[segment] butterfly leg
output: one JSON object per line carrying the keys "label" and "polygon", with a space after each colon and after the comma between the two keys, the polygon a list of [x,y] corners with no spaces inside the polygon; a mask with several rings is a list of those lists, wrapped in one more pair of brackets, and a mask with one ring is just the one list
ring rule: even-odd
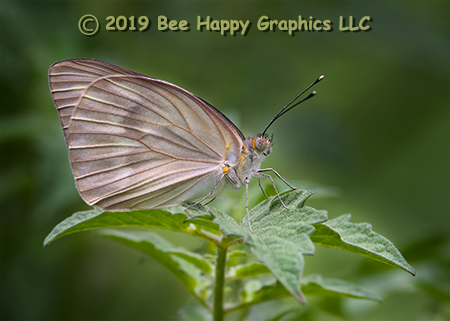
{"label": "butterfly leg", "polygon": [[[204,197],[200,200],[186,207],[185,210],[186,210],[199,204],[202,202],[207,198],[212,195],[217,187],[221,181],[224,175],[222,175],[222,176],[217,182],[214,186],[212,190]],[[213,201],[215,199],[213,198],[212,200],[207,202],[205,205]]]}
{"label": "butterfly leg", "polygon": [[260,173],[270,171],[272,172],[279,178],[289,187],[293,190],[297,190],[295,189],[297,188],[291,185],[278,173],[272,168],[268,168],[266,169],[259,169],[258,172]]}
{"label": "butterfly leg", "polygon": [[268,198],[268,197],[264,190],[264,189],[261,184],[261,179],[262,178],[258,177],[258,180],[260,188],[267,200]]}
{"label": "butterfly leg", "polygon": [[216,197],[213,198],[204,204],[205,205],[207,205],[214,201]]}
{"label": "butterfly leg", "polygon": [[249,182],[248,178],[245,179],[246,193],[246,209],[247,217],[248,221],[249,229],[251,232],[252,233],[254,233],[251,227],[251,223],[250,218],[248,207],[248,186]]}
{"label": "butterfly leg", "polygon": [[262,174],[259,170],[256,174],[255,172],[255,176],[262,177],[266,177],[270,179],[272,183],[274,189],[282,205],[285,209],[289,209],[284,203],[281,198],[273,180],[271,176],[267,174]]}

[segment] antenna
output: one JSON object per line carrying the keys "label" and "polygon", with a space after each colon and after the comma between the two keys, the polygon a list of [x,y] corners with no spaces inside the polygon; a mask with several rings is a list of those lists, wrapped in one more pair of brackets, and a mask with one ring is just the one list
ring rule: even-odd
{"label": "antenna", "polygon": [[270,126],[279,118],[287,112],[301,103],[315,96],[317,92],[313,92],[310,94],[304,99],[298,102],[291,106],[296,100],[312,87],[319,82],[324,78],[323,74],[322,76],[318,77],[315,81],[299,94],[284,107],[282,108],[270,122],[265,129],[262,134],[263,135],[264,135]]}

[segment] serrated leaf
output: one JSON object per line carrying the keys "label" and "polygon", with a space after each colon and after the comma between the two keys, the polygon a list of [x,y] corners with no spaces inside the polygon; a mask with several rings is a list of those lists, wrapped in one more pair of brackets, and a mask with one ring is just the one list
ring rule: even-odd
{"label": "serrated leaf", "polygon": [[[102,232],[102,235],[136,249],[148,255],[153,259],[165,267],[184,284],[194,297],[206,306],[205,302],[210,292],[206,290],[212,286],[210,279],[203,275],[204,270],[212,270],[207,261],[201,259],[200,255],[188,251],[180,248],[176,248],[170,243],[159,235],[155,233],[130,232],[115,230],[107,230]],[[199,264],[201,260],[204,264]]]}
{"label": "serrated leaf", "polygon": [[318,245],[337,248],[364,255],[392,266],[400,268],[414,275],[416,270],[406,261],[398,250],[391,241],[377,233],[373,232],[371,224],[365,223],[350,223],[349,221],[351,214],[346,214],[323,223],[315,224],[316,231],[311,236],[311,240]]}
{"label": "serrated leaf", "polygon": [[282,196],[283,203],[290,209],[288,211],[284,208],[277,197],[270,198],[254,207],[250,212],[251,222],[255,234],[266,239],[277,237],[295,242],[303,254],[310,255],[314,255],[314,246],[309,236],[314,230],[313,224],[327,220],[327,211],[320,211],[310,207],[304,206],[304,202],[313,194],[311,191],[301,190],[297,190]]}
{"label": "serrated leaf", "polygon": [[297,300],[304,304],[305,302],[303,295],[300,289],[300,279],[303,272],[304,263],[303,254],[314,254],[314,247],[308,236],[314,231],[313,224],[326,220],[327,216],[326,211],[321,211],[308,207],[303,206],[306,199],[312,195],[312,192],[304,190],[298,190],[282,196],[282,200],[289,210],[286,210],[281,204],[278,198],[275,197],[259,204],[249,213],[252,220],[252,226],[255,233],[246,239],[246,243],[250,245],[257,258],[269,268],[272,273]]}
{"label": "serrated leaf", "polygon": [[[43,243],[44,247],[47,247],[50,243],[59,238],[65,235],[91,229],[95,227],[89,227],[89,224],[82,224],[95,218],[103,213],[103,209],[95,208],[93,210],[77,212],[72,215],[64,220],[54,227],[52,231],[48,234]],[[65,233],[69,230],[70,232]]]}
{"label": "serrated leaf", "polygon": [[44,246],[48,246],[53,241],[63,236],[82,231],[100,228],[133,227],[159,228],[186,233],[187,234],[194,235],[213,242],[217,242],[217,240],[206,235],[200,231],[201,228],[209,230],[203,226],[194,226],[195,223],[186,222],[187,216],[181,213],[173,214],[167,211],[158,209],[150,210],[142,210],[127,212],[104,212],[98,208],[90,211],[78,212],[67,218],[56,226],[44,240]]}
{"label": "serrated leaf", "polygon": [[297,190],[282,196],[282,200],[289,209],[288,211],[282,206],[278,198],[270,198],[254,207],[250,212],[254,234],[250,232],[248,226],[236,223],[231,217],[216,210],[209,210],[214,217],[213,222],[219,225],[224,233],[230,237],[242,237],[245,244],[249,245],[258,260],[267,266],[272,273],[300,303],[305,303],[304,297],[300,290],[300,278],[303,271],[304,263],[303,254],[314,254],[314,246],[308,236],[314,231],[313,224],[326,220],[326,212],[303,206],[304,202],[313,193],[305,190]]}
{"label": "serrated leaf", "polygon": [[305,277],[302,280],[302,290],[306,295],[327,296],[342,296],[355,298],[372,300],[376,301],[381,302],[380,298],[374,294],[365,290],[361,287],[352,283],[338,279],[324,278],[317,274],[313,274]]}

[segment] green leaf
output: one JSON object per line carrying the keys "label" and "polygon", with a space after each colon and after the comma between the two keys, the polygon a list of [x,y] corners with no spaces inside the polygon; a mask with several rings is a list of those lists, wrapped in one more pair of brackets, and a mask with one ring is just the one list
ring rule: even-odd
{"label": "green leaf", "polygon": [[254,207],[250,212],[251,221],[252,227],[256,235],[265,239],[269,240],[275,237],[287,240],[294,242],[303,254],[314,255],[314,246],[309,236],[314,230],[313,224],[327,220],[327,211],[320,211],[310,207],[304,206],[304,202],[313,194],[311,191],[301,190],[297,190],[282,196],[283,203],[290,209],[288,211],[284,208],[277,197],[270,198]]}
{"label": "green leaf", "polygon": [[265,284],[258,280],[250,280],[244,285],[244,289],[241,293],[242,300],[240,303],[226,307],[225,309],[227,313],[244,308],[267,301],[272,300],[278,299],[291,296],[291,294],[281,283],[277,282],[269,282],[269,284]]}
{"label": "green leaf", "polygon": [[248,248],[246,245],[242,244],[238,245],[240,246],[235,246],[229,247],[229,249],[227,253],[227,262],[226,260],[227,267],[233,267],[237,265],[242,264],[248,261],[247,252],[246,252],[241,248],[244,246]]}
{"label": "green leaf", "polygon": [[210,220],[198,218],[187,218],[185,222],[194,224],[196,226],[200,228],[201,227],[210,232],[217,235],[222,235],[220,232],[220,228]]}
{"label": "green leaf", "polygon": [[367,223],[350,223],[349,221],[351,214],[346,214],[323,223],[316,224],[314,233],[311,236],[311,240],[318,245],[337,248],[364,255],[392,266],[401,268],[415,276],[415,271],[412,267],[403,257],[392,242],[379,234],[372,231],[372,226]]}
{"label": "green leaf", "polygon": [[[336,279],[324,278],[317,274],[302,277],[301,288],[305,295],[312,295],[326,297],[349,297],[359,299],[366,299],[381,302],[380,298],[374,294],[363,289],[359,286],[348,282]],[[290,292],[279,282],[268,282],[265,284],[258,280],[250,280],[245,284],[244,289],[241,293],[242,301],[238,304],[228,307],[227,312],[241,309],[270,300],[279,299],[290,296]]]}
{"label": "green leaf", "polygon": [[[214,230],[207,227],[186,221],[188,217],[184,214],[173,214],[167,211],[158,209],[150,210],[140,210],[128,212],[104,212],[97,208],[93,210],[75,213],[57,225],[44,240],[44,246],[48,246],[53,241],[63,236],[77,232],[101,228],[122,227],[134,227],[161,228],[184,233],[200,237],[209,241],[216,243],[218,242],[218,236],[210,234],[217,231],[216,227]],[[208,231],[209,233],[204,233],[204,230]]]}
{"label": "green leaf", "polygon": [[[254,304],[270,300],[278,299],[290,296],[290,293],[286,289],[281,283],[276,281],[269,284],[258,283],[254,281],[250,281],[244,287],[247,295],[247,299],[243,302]],[[255,284],[258,285],[260,286],[255,286]]]}
{"label": "green leaf", "polygon": [[327,296],[342,296],[355,298],[360,299],[366,299],[381,302],[380,298],[374,294],[365,290],[361,287],[352,283],[337,279],[323,278],[319,274],[315,274],[304,277],[302,280],[302,290],[306,295]]}
{"label": "green leaf", "polygon": [[235,279],[254,276],[262,274],[266,274],[271,272],[270,271],[264,264],[258,263],[249,263],[251,264],[246,264],[240,265],[233,267],[230,268],[228,272],[228,279]]}
{"label": "green leaf", "polygon": [[281,284],[300,302],[304,304],[305,300],[300,289],[300,279],[303,272],[304,264],[303,254],[314,254],[314,246],[308,236],[314,231],[313,224],[326,220],[327,216],[326,212],[303,206],[306,199],[312,195],[312,192],[304,190],[298,190],[282,196],[282,200],[289,210],[286,210],[281,204],[278,198],[269,199],[253,208],[250,214],[252,221],[252,226],[255,233],[250,235],[246,240],[259,260],[266,265]]}
{"label": "green leaf", "polygon": [[171,249],[173,250],[168,249],[167,252],[179,257],[190,263],[196,267],[200,270],[207,274],[210,274],[213,270],[213,266],[202,256],[196,253],[195,253],[181,249]]}
{"label": "green leaf", "polygon": [[59,238],[65,235],[73,233],[91,229],[95,227],[83,223],[97,217],[104,212],[98,208],[94,208],[93,210],[78,212],[67,218],[56,226],[53,229],[47,236],[44,241],[44,247],[47,247],[50,243]]}
{"label": "green leaf", "polygon": [[102,232],[102,235],[136,249],[148,255],[153,259],[165,267],[184,284],[191,294],[205,306],[207,306],[205,301],[211,293],[210,289],[212,285],[210,279],[204,275],[204,271],[211,272],[212,269],[208,262],[199,255],[180,248],[176,248],[170,243],[159,235],[155,233],[141,232],[130,232],[115,230],[107,230]]}
{"label": "green leaf", "polygon": [[313,224],[327,220],[326,211],[319,211],[309,207],[303,207],[304,202],[313,193],[305,190],[297,190],[282,196],[282,200],[289,210],[284,209],[278,198],[272,197],[254,207],[250,212],[254,234],[250,232],[245,220],[240,224],[236,223],[231,217],[214,209],[209,210],[214,217],[213,222],[219,225],[222,231],[227,235],[235,238],[242,237],[245,244],[249,245],[255,255],[289,291],[299,302],[304,303],[304,298],[300,290],[300,278],[303,271],[304,263],[303,254],[314,254],[314,246],[308,236],[314,231]]}

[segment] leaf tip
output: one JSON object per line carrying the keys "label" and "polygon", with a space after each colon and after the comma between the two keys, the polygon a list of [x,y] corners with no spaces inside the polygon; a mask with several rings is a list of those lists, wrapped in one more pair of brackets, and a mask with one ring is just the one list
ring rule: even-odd
{"label": "leaf tip", "polygon": [[306,299],[302,292],[298,293],[300,294],[294,294],[295,299],[302,305],[305,306],[306,304]]}
{"label": "leaf tip", "polygon": [[411,266],[410,265],[406,271],[412,275],[414,278],[416,275],[416,270]]}
{"label": "leaf tip", "polygon": [[49,235],[47,235],[43,242],[43,246],[44,248],[48,248],[49,244],[53,242],[55,239],[51,232]]}

